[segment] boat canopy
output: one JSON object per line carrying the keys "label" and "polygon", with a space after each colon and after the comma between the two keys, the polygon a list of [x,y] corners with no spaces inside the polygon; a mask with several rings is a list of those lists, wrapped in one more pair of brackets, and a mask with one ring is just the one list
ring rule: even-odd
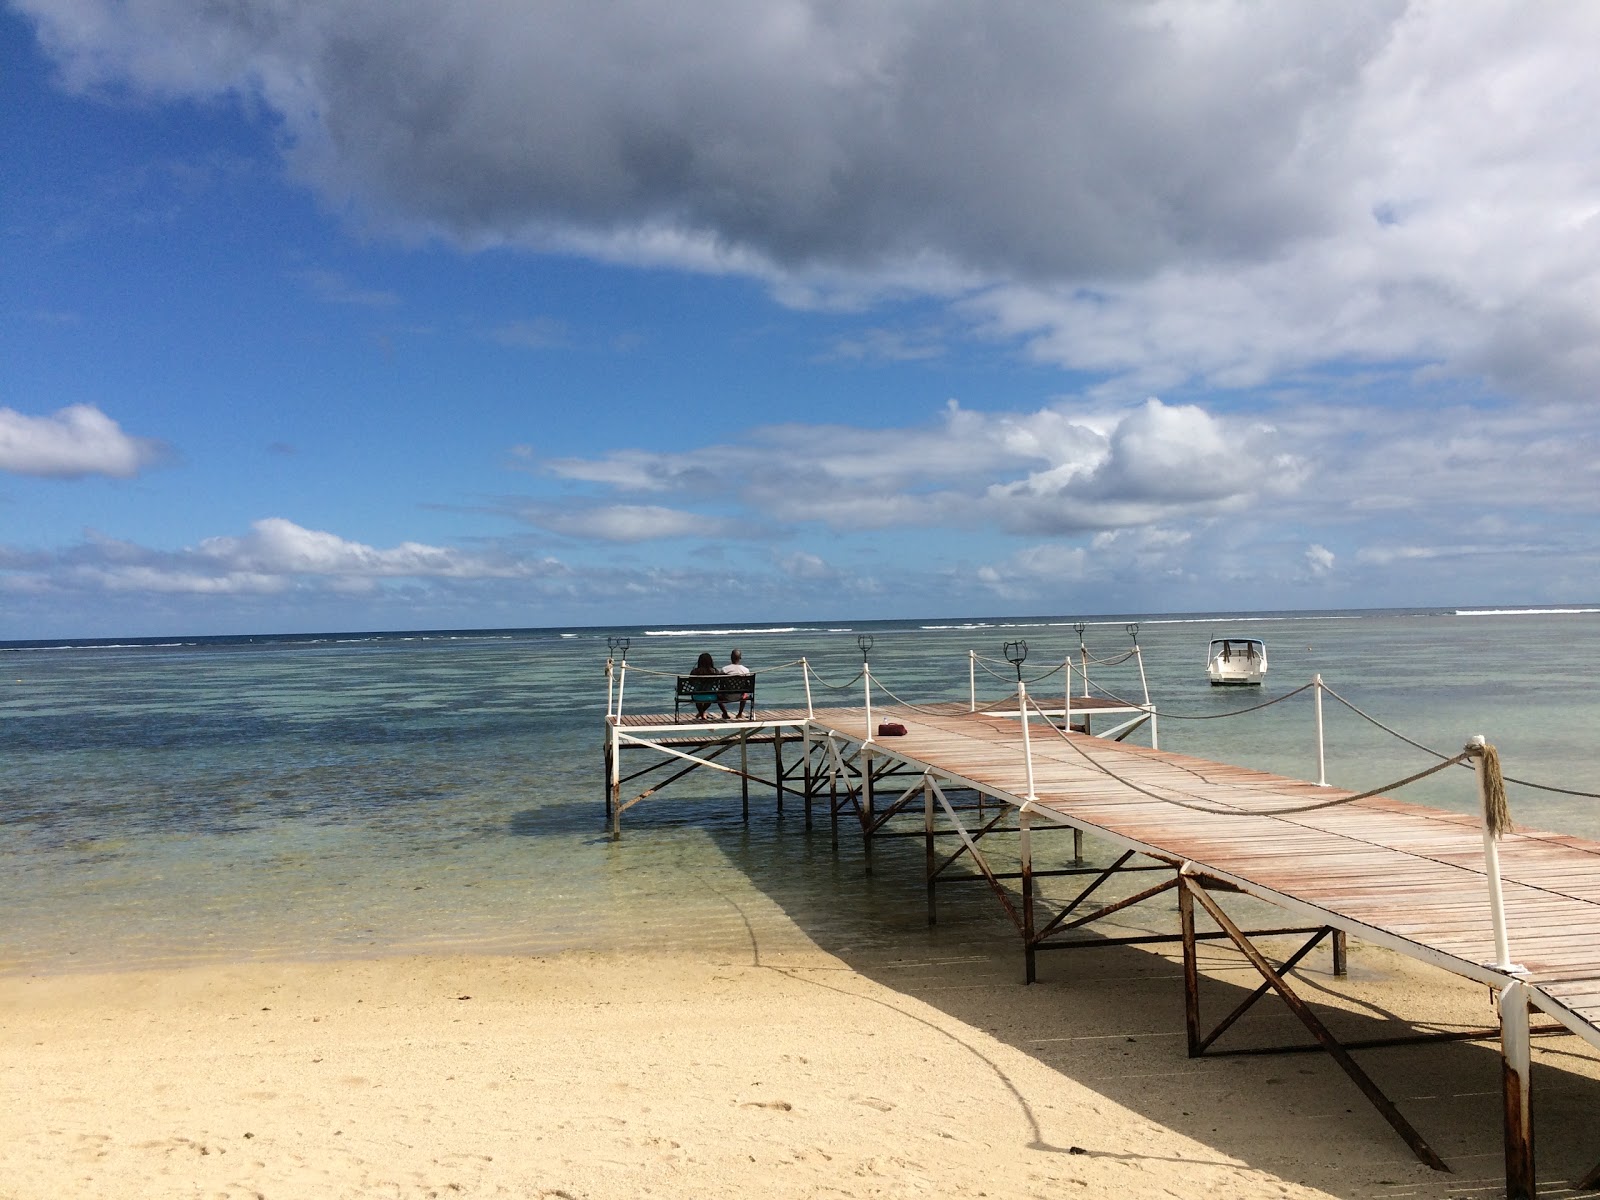
{"label": "boat canopy", "polygon": [[1211,654],[1214,658],[1218,653],[1227,658],[1233,653],[1249,654],[1253,651],[1258,654],[1263,653],[1265,649],[1264,642],[1259,638],[1214,638],[1210,640]]}

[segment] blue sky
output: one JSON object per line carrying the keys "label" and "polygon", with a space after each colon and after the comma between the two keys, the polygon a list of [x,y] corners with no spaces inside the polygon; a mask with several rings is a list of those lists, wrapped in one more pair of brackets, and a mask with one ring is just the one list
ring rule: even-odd
{"label": "blue sky", "polygon": [[884,617],[1589,602],[1600,598],[1600,126],[1600,5],[1488,3],[973,5],[956,1],[463,4],[434,0],[247,0],[199,9],[183,0],[0,0],[0,638],[611,623],[735,623]]}

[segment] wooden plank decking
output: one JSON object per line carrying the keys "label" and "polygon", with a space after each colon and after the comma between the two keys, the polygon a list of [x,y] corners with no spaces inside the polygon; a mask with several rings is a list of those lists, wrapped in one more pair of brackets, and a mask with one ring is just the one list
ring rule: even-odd
{"label": "wooden plank decking", "polygon": [[[1508,974],[1496,968],[1481,829],[1477,818],[1380,796],[1326,807],[1353,793],[1165,751],[1046,729],[1036,722],[1031,736],[1036,800],[1028,808],[1045,817],[1197,869],[1285,907],[1489,985],[1505,984]],[[1510,948],[1535,1005],[1600,1047],[1600,843],[1554,833],[1519,831],[1503,837],[1499,847]],[[875,749],[1022,806],[1028,790],[1020,727],[1016,719],[973,714],[954,706],[874,708],[874,724],[891,720],[907,727],[905,736],[875,739]],[[855,708],[817,711],[809,721],[814,734],[831,731],[855,745],[864,739],[865,713]],[[1473,795],[1472,776],[1461,770],[1463,791]]]}

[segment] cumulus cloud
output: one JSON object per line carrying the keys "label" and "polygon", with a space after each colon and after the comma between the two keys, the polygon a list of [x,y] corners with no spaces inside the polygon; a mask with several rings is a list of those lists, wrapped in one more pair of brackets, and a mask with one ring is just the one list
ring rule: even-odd
{"label": "cumulus cloud", "polygon": [[281,517],[255,521],[247,534],[210,537],[179,551],[158,550],[91,531],[80,545],[55,553],[0,551],[0,589],[25,592],[75,591],[204,596],[276,595],[297,589],[368,590],[395,581],[469,581],[522,580],[563,573],[564,567],[556,561],[478,554],[408,541],[383,550],[324,531],[307,529]]}
{"label": "cumulus cloud", "polygon": [[1313,577],[1324,577],[1333,571],[1336,556],[1324,546],[1314,543],[1306,548],[1305,557],[1307,568]]}
{"label": "cumulus cloud", "polygon": [[[1437,364],[1517,393],[1587,398],[1600,380],[1600,128],[1588,117],[1600,100],[1591,49],[1600,38],[1600,6],[1401,0],[1318,3],[971,4],[961,0],[895,0],[859,6],[780,0],[463,5],[445,0],[276,0],[197,6],[186,0],[17,0],[72,87],[129,86],[160,96],[243,95],[276,114],[293,170],[341,209],[389,231],[762,277],[790,304],[868,303],[874,295],[919,293],[952,300],[979,330],[1024,342],[1039,359],[1120,377],[1146,393],[1189,379],[1244,387],[1308,366],[1367,361]],[[931,341],[880,335],[841,344],[840,353],[894,358],[935,352]]]}
{"label": "cumulus cloud", "polygon": [[625,493],[732,498],[775,521],[820,524],[835,530],[951,526],[1036,534],[1092,531],[1144,525],[1184,515],[1200,516],[1241,507],[1265,492],[1291,492],[1305,477],[1304,463],[1275,445],[1271,429],[1213,415],[1196,406],[1169,406],[1154,398],[1123,412],[1048,408],[1029,413],[977,413],[950,402],[937,424],[900,429],[776,426],[753,430],[740,442],[668,454],[625,448],[594,460],[554,459],[545,465],[554,475]]}
{"label": "cumulus cloud", "polygon": [[0,408],[0,470],[48,478],[74,479],[95,474],[127,479],[162,461],[168,455],[165,446],[157,441],[126,434],[117,423],[94,406],[80,404],[64,408],[48,416],[30,416],[8,408]]}

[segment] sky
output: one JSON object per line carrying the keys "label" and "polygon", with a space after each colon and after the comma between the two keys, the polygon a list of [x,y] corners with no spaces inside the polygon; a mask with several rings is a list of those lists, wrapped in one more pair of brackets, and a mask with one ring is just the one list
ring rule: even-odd
{"label": "sky", "polygon": [[0,0],[0,639],[618,624],[684,625],[953,616],[1557,604],[1600,599],[1600,4],[1479,0],[1040,4],[1027,0],[610,0]]}

